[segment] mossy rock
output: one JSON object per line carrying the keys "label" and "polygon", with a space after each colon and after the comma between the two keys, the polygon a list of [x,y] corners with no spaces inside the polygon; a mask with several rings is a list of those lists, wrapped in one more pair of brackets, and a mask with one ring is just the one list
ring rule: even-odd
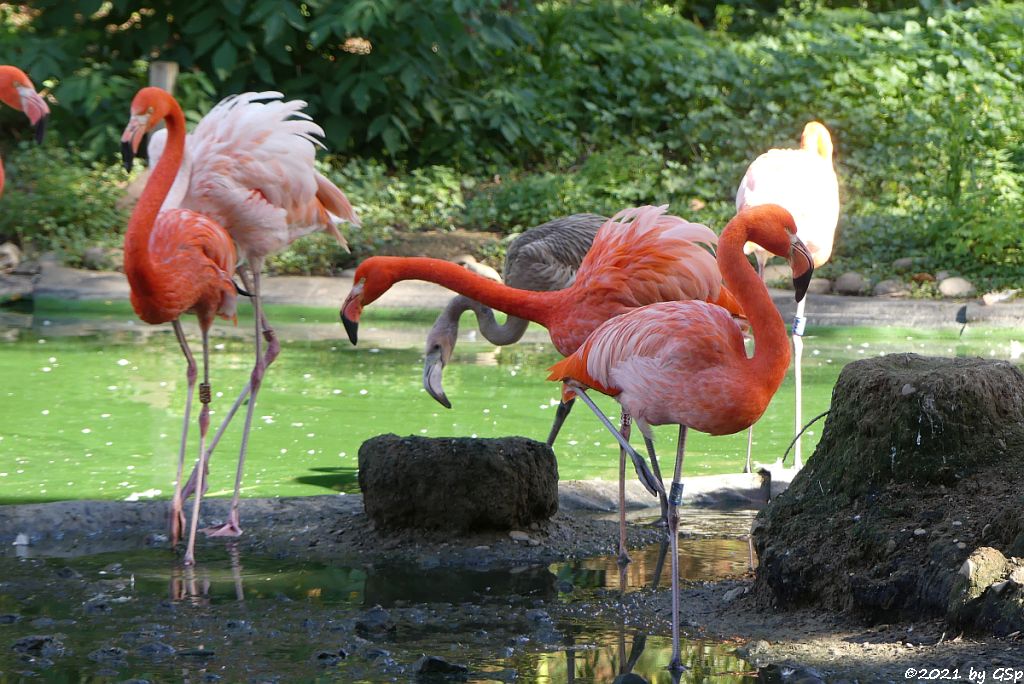
{"label": "mossy rock", "polygon": [[754,542],[760,560],[755,591],[761,603],[785,606],[810,605],[857,612],[870,620],[945,615],[958,569],[976,548],[987,545],[1014,556],[1024,534],[1024,496],[1016,483],[1024,481],[1024,375],[1010,363],[970,358],[952,359],[900,354],[854,362],[844,368],[833,391],[831,408],[817,449],[787,491],[773,501],[755,520]]}

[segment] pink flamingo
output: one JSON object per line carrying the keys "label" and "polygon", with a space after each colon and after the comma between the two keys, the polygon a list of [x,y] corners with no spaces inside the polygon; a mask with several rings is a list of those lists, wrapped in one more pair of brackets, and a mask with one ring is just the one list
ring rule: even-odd
{"label": "pink flamingo", "polygon": [[[206,214],[224,226],[236,243],[248,267],[240,272],[246,288],[252,293],[255,323],[255,364],[248,383],[229,410],[184,490],[185,499],[194,491],[199,468],[207,471],[209,458],[226,427],[246,397],[251,393],[244,425],[229,516],[223,525],[203,531],[210,536],[239,536],[242,532],[238,510],[243,470],[256,399],[267,368],[279,354],[279,342],[263,311],[260,278],[265,258],[280,251],[302,236],[319,231],[333,235],[341,245],[348,247],[337,226],[342,219],[359,226],[357,215],[344,193],[314,168],[315,152],[324,131],[302,111],[306,103],[299,100],[283,101],[279,92],[249,93],[225,98],[202,119],[188,137],[184,159],[165,206],[179,206]],[[158,131],[149,145],[150,160],[159,158],[164,139]],[[263,353],[261,339],[266,341],[267,349]]]}
{"label": "pink flamingo", "polygon": [[[181,485],[193,391],[198,370],[180,323],[182,313],[196,313],[202,335],[203,379],[198,391],[202,407],[199,418],[201,459],[208,429],[210,400],[208,332],[216,316],[235,320],[236,290],[232,277],[235,269],[236,253],[229,235],[219,224],[204,215],[185,209],[160,210],[182,161],[185,143],[185,120],[181,109],[172,96],[159,88],[149,87],[139,91],[131,103],[131,117],[122,137],[122,149],[125,165],[129,171],[144,134],[162,120],[167,122],[167,151],[152,173],[129,221],[124,244],[124,269],[131,288],[131,303],[138,316],[150,325],[171,322],[187,363],[187,393],[174,496],[171,529],[173,542],[177,541],[183,524]],[[198,495],[194,502],[193,514],[184,564],[194,564],[194,548],[200,500]]]}
{"label": "pink flamingo", "polygon": [[[669,536],[672,547],[673,653],[670,669],[681,670],[679,646],[678,509],[682,495],[681,473],[688,427],[715,435],[731,434],[746,428],[760,417],[780,385],[788,367],[790,355],[785,326],[766,289],[743,255],[743,245],[748,239],[791,262],[797,301],[802,299],[813,270],[811,256],[796,234],[796,225],[790,213],[777,205],[764,205],[740,212],[726,227],[719,240],[718,262],[723,278],[747,314],[756,344],[752,358],[747,356],[740,328],[726,310],[702,301],[670,301],[644,306],[604,322],[575,352],[553,366],[548,379],[564,382],[563,396],[579,395],[614,434],[615,429],[585,393],[587,387],[616,398],[625,412],[632,416],[651,448],[650,425],[679,424],[679,438],[673,480],[669,496]],[[615,435],[625,449],[632,451],[626,435]]]}
{"label": "pink flamingo", "polygon": [[[833,163],[833,144],[828,129],[816,120],[805,124],[799,149],[772,149],[761,155],[750,164],[737,190],[736,197],[736,210],[766,204],[777,204],[787,209],[794,218],[804,241],[813,258],[815,268],[825,265],[832,251],[840,207],[837,177]],[[804,313],[806,298],[798,303],[792,330],[792,337],[795,353],[795,433],[799,434],[802,427],[802,377],[801,368],[805,322]],[[760,273],[763,277],[765,264],[770,255],[764,250],[748,244],[745,251],[755,253]],[[753,428],[749,431],[745,472],[750,472]],[[799,438],[794,447],[795,467],[800,468],[802,464]]]}
{"label": "pink flamingo", "polygon": [[[24,112],[35,129],[36,142],[41,144],[45,131],[45,127],[50,111],[47,104],[40,94],[36,92],[34,85],[25,73],[16,67],[7,65],[0,65],[0,101],[16,110]],[[2,196],[5,178],[2,162],[0,159],[0,194]]]}
{"label": "pink flamingo", "polygon": [[[505,286],[446,261],[424,258],[372,257],[360,263],[354,276],[354,285],[341,308],[341,317],[352,344],[357,342],[358,323],[363,307],[374,301],[398,281],[416,279],[437,283],[490,307],[545,326],[556,349],[563,355],[572,354],[603,321],[653,302],[696,299],[717,302],[738,314],[742,312],[731,295],[722,285],[722,278],[711,250],[719,238],[708,228],[665,213],[667,206],[623,210],[600,228],[577,273],[575,281],[564,289],[552,291],[530,291]],[[629,454],[641,480],[652,494],[658,494],[662,484],[656,459],[652,461],[653,473],[632,449]],[[624,505],[620,509],[620,561],[627,564]],[[620,503],[624,503],[625,451],[620,456]],[[630,428],[629,414],[623,412],[622,429],[627,435]],[[551,433],[556,435],[560,424],[557,419]]]}

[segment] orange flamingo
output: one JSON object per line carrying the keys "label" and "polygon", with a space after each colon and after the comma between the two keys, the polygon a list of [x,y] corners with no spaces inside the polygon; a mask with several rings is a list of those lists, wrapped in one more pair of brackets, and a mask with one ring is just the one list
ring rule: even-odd
{"label": "orange flamingo", "polygon": [[[0,101],[16,110],[24,112],[35,129],[36,142],[41,144],[45,131],[45,127],[50,111],[47,104],[40,94],[36,92],[34,86],[25,73],[16,67],[7,65],[0,65]],[[0,159],[0,195],[2,195],[5,178],[2,162]]]}
{"label": "orange flamingo", "polygon": [[[124,269],[130,285],[132,306],[139,317],[150,325],[171,322],[187,363],[187,395],[171,519],[172,544],[177,542],[183,523],[181,484],[193,390],[198,370],[180,322],[182,313],[196,313],[202,337],[203,379],[198,391],[202,407],[199,418],[200,440],[200,461],[204,451],[209,419],[210,402],[208,332],[216,316],[235,320],[237,292],[232,277],[235,271],[236,253],[230,236],[218,223],[199,213],[185,209],[159,210],[170,190],[184,154],[185,122],[181,108],[170,94],[156,87],[140,89],[132,102],[130,120],[122,136],[122,149],[125,165],[129,170],[144,134],[162,120],[166,122],[167,150],[151,175],[129,221],[124,244]],[[185,560],[186,565],[194,564],[194,547],[200,504],[203,474],[200,470]]]}
{"label": "orange flamingo", "polygon": [[[772,149],[761,155],[750,164],[737,190],[736,210],[766,204],[779,204],[791,213],[812,256],[816,269],[826,263],[832,251],[839,212],[838,182],[833,163],[833,144],[828,129],[816,120],[805,124],[799,149]],[[791,330],[795,354],[795,431],[798,435],[802,427],[802,379],[801,366],[803,346],[805,300],[800,300]],[[765,264],[770,254],[748,243],[744,251],[754,253],[763,279]],[[753,426],[749,431],[745,472],[751,472],[751,459]],[[802,466],[799,438],[794,447],[794,461],[796,469]]]}
{"label": "orange flamingo", "polygon": [[[165,205],[185,207],[209,216],[228,229],[248,267],[239,273],[253,298],[255,324],[255,362],[249,381],[229,410],[184,488],[185,499],[195,490],[198,469],[208,470],[209,457],[232,418],[250,393],[240,448],[232,503],[226,523],[203,531],[210,536],[239,536],[242,532],[238,510],[242,478],[250,431],[258,393],[267,369],[279,354],[279,343],[263,311],[260,279],[264,260],[302,236],[318,231],[330,233],[343,246],[348,247],[337,226],[343,219],[359,226],[358,217],[344,193],[314,168],[315,152],[324,131],[302,111],[307,104],[301,100],[284,101],[281,92],[251,92],[225,98],[206,115],[187,138],[184,160]],[[148,147],[151,163],[160,157],[165,139],[160,132],[153,136]],[[262,349],[262,340],[268,345],[265,354]]]}
{"label": "orange flamingo", "polygon": [[[571,285],[557,291],[534,291],[512,288],[475,274],[450,262],[425,258],[373,257],[361,262],[354,276],[354,285],[341,308],[341,317],[352,344],[356,344],[359,319],[363,306],[373,302],[399,280],[416,279],[437,283],[510,315],[536,322],[546,327],[557,350],[565,356],[575,351],[602,321],[653,302],[696,299],[714,301],[739,314],[740,310],[731,294],[721,285],[722,277],[710,249],[717,243],[717,237],[709,228],[665,213],[667,206],[623,210],[600,228]],[[653,474],[635,452],[629,453],[639,476],[652,495],[659,493],[660,475],[656,459],[652,461]],[[626,564],[624,506],[620,513],[620,560]],[[624,499],[625,452],[620,453],[620,504]],[[622,430],[628,434],[631,419],[625,412],[622,417]],[[551,434],[557,434],[560,423],[557,418]]]}
{"label": "orange flamingo", "polygon": [[[792,266],[797,300],[801,301],[814,268],[810,254],[796,235],[796,224],[788,211],[776,205],[764,205],[740,212],[726,227],[719,240],[718,263],[725,282],[746,312],[756,344],[752,358],[747,356],[740,328],[725,309],[700,301],[674,301],[649,305],[610,319],[595,330],[576,352],[552,366],[549,379],[564,382],[563,396],[579,395],[614,434],[614,428],[584,392],[588,387],[616,398],[651,444],[650,425],[679,424],[679,438],[673,480],[669,496],[669,536],[672,547],[673,653],[670,669],[681,669],[679,646],[678,509],[682,495],[681,473],[688,427],[715,435],[731,434],[746,428],[760,417],[780,385],[788,367],[790,355],[785,326],[766,289],[743,255],[743,243],[749,239],[776,255],[788,258]],[[630,449],[627,435],[616,435],[624,449]]]}

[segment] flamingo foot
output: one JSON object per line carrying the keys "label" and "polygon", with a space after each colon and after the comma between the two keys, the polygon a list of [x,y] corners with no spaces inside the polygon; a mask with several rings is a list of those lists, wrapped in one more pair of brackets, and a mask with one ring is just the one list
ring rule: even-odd
{"label": "flamingo foot", "polygon": [[227,521],[221,525],[205,528],[201,531],[208,537],[240,537],[243,533],[237,511],[232,510]]}
{"label": "flamingo foot", "polygon": [[677,657],[672,659],[667,668],[670,671],[676,673],[682,672],[689,668],[682,663],[680,658]]}

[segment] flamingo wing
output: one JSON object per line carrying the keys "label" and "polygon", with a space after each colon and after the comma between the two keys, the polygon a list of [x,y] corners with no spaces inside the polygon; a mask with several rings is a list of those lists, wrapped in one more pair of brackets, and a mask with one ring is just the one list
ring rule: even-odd
{"label": "flamingo wing", "polygon": [[717,236],[708,227],[666,214],[667,205],[657,207],[642,207],[621,212],[601,227],[576,276],[576,284],[596,301],[611,300],[630,308],[661,301],[717,299],[721,285],[721,276],[713,251],[717,243]]}

